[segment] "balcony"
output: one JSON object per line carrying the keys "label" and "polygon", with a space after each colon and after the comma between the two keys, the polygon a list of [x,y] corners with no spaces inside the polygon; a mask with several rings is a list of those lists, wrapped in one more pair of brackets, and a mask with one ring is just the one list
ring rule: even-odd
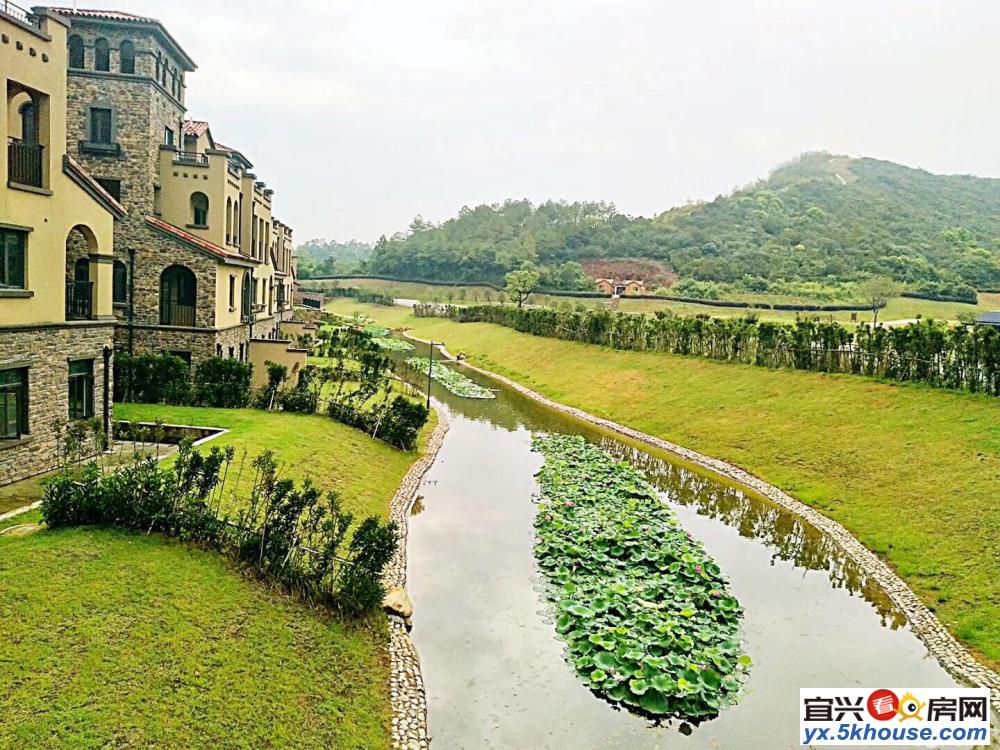
{"label": "balcony", "polygon": [[74,281],[66,283],[66,320],[86,320],[93,319],[93,281]]}
{"label": "balcony", "polygon": [[[43,146],[39,144],[28,143],[16,138],[8,137],[8,183],[42,189],[43,185]],[[0,0],[0,8],[4,7]]]}
{"label": "balcony", "polygon": [[40,29],[41,27],[41,19],[35,15],[17,5],[6,0],[0,0],[0,12],[24,24]]}
{"label": "balcony", "polygon": [[191,305],[169,302],[165,302],[161,304],[160,315],[160,325],[168,325],[190,327],[195,327],[195,313],[196,309],[195,305]]}
{"label": "balcony", "polygon": [[173,164],[191,166],[201,166],[206,167],[210,164],[208,154],[200,153],[177,152],[172,159]]}

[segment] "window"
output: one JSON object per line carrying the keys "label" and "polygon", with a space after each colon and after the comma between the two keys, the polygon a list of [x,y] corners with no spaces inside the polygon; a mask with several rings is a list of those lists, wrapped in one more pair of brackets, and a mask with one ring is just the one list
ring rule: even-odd
{"label": "window", "polygon": [[239,360],[242,361],[244,360],[244,343],[240,343],[239,346]]}
{"label": "window", "polygon": [[216,356],[221,358],[223,354],[223,348],[222,344],[218,343],[216,345]]}
{"label": "window", "polygon": [[227,196],[225,222],[225,239],[226,243],[230,243],[232,238],[232,199]]}
{"label": "window", "polygon": [[[244,273],[241,306],[241,314],[244,319],[249,318],[251,312],[252,298],[251,279],[249,273]],[[242,352],[240,358],[242,360]]]}
{"label": "window", "polygon": [[183,350],[172,350],[168,353],[181,359],[190,367],[192,360],[192,356],[191,351]]}
{"label": "window", "polygon": [[230,310],[235,310],[235,293],[236,279],[235,275],[230,275],[229,278],[228,294],[229,298],[229,306]]}
{"label": "window", "polygon": [[192,224],[196,227],[208,227],[208,222],[209,200],[205,194],[200,192],[196,192],[191,195],[190,202],[192,217]]}
{"label": "window", "polygon": [[83,360],[69,363],[68,390],[69,394],[69,418],[73,420],[86,419],[93,417],[94,413],[94,385],[93,360]]}
{"label": "window", "polygon": [[168,146],[174,146],[174,131],[169,127],[165,127],[164,136],[164,144]]}
{"label": "window", "polygon": [[104,107],[90,107],[90,140],[92,143],[105,144],[110,144],[113,142],[112,137],[112,109]]}
{"label": "window", "polygon": [[107,39],[103,38],[98,38],[94,44],[94,62],[95,70],[102,71],[110,71],[110,49]]}
{"label": "window", "polygon": [[228,354],[229,358],[233,358],[235,355],[235,348],[231,345],[228,349]]}
{"label": "window", "polygon": [[26,144],[38,144],[38,134],[36,110],[34,103],[30,101],[23,103],[19,109],[21,121],[21,140]]}
{"label": "window", "polygon": [[155,76],[156,80],[159,80],[161,75],[162,61],[162,57],[160,51],[156,51],[155,70]]}
{"label": "window", "polygon": [[195,326],[196,291],[196,277],[190,269],[179,265],[173,265],[162,271],[160,283],[160,325],[170,325]]}
{"label": "window", "polygon": [[113,304],[118,305],[125,305],[128,300],[128,271],[124,262],[116,260],[113,266]]}
{"label": "window", "polygon": [[0,439],[15,439],[28,432],[28,368],[19,368],[0,371]]}
{"label": "window", "polygon": [[5,229],[0,229],[0,289],[6,288],[25,289],[25,245],[26,233]]}
{"label": "window", "polygon": [[85,64],[84,51],[84,46],[82,38],[77,35],[70,35],[68,39],[68,64],[70,68],[77,69],[83,69]]}
{"label": "window", "polygon": [[119,62],[120,72],[124,74],[135,74],[135,50],[132,42],[126,40],[121,42],[119,52],[120,60]]}
{"label": "window", "polygon": [[117,201],[121,201],[121,180],[106,178],[95,178],[99,185]]}

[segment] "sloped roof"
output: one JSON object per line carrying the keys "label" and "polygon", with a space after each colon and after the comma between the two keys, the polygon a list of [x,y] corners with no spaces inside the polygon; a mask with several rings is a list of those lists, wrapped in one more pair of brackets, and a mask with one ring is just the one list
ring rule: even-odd
{"label": "sloped roof", "polygon": [[235,155],[242,161],[247,169],[253,168],[253,164],[247,159],[243,153],[239,150],[216,141],[215,144],[216,149]]}
{"label": "sloped roof", "polygon": [[64,17],[71,19],[76,18],[100,21],[135,24],[150,26],[159,34],[166,45],[187,67],[187,71],[194,71],[197,67],[195,63],[166,28],[161,21],[155,18],[114,10],[94,9],[80,9],[61,7],[51,7],[50,10]]}
{"label": "sloped roof", "polygon": [[983,314],[976,318],[976,323],[990,325],[1000,326],[1000,311],[991,311]]}
{"label": "sloped roof", "polygon": [[183,124],[184,128],[184,134],[199,137],[209,131],[209,125],[206,121],[189,120],[185,120]]}
{"label": "sloped roof", "polygon": [[217,245],[194,235],[169,223],[152,216],[146,216],[145,220],[148,225],[164,233],[182,241],[200,251],[214,257],[219,260],[240,265],[255,266],[260,262],[238,253],[232,253]]}
{"label": "sloped roof", "polygon": [[116,218],[122,218],[126,212],[125,208],[109,193],[77,162],[69,154],[64,154],[63,165],[63,172],[77,183]]}

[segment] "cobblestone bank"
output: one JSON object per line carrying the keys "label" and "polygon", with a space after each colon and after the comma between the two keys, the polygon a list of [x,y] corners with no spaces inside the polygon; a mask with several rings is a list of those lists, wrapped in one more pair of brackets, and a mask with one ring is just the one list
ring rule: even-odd
{"label": "cobblestone bank", "polygon": [[[510,379],[463,361],[464,365],[470,369],[493,378],[549,407],[671,453],[712,472],[739,483],[795,514],[827,535],[867,574],[873,578],[908,619],[912,629],[932,654],[952,676],[961,682],[990,689],[995,731],[1000,713],[1000,675],[979,662],[968,652],[895,572],[888,565],[862,544],[840,524],[737,466],[710,457],[609,420],[593,416],[582,410],[564,405]],[[446,357],[454,359],[443,347],[438,347]],[[428,342],[408,335],[413,341]]]}
{"label": "cobblestone bank", "polygon": [[[426,698],[417,651],[409,636],[403,618],[389,614],[390,693],[393,711],[392,726],[392,747],[404,750],[415,750],[428,747]],[[390,519],[398,523],[400,539],[396,552],[386,569],[383,580],[385,587],[406,587],[408,520],[421,480],[434,461],[448,429],[447,417],[443,411],[437,410],[438,424],[428,440],[424,455],[412,465],[390,503]]]}

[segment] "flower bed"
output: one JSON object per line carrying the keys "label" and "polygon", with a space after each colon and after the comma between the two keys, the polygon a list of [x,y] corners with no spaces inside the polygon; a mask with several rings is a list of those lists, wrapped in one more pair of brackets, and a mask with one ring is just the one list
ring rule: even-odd
{"label": "flower bed", "polygon": [[589,687],[607,700],[638,712],[659,716],[695,719],[712,716],[735,700],[751,658],[742,653],[740,641],[741,606],[731,593],[718,565],[706,553],[701,544],[681,528],[673,514],[639,472],[573,435],[538,435],[532,445],[546,460],[540,472],[541,500],[535,522],[535,556],[549,583],[547,595],[557,614],[556,629],[568,647],[566,657]]}
{"label": "flower bed", "polygon": [[[491,399],[496,397],[494,392],[480,385],[458,372],[443,365],[436,361],[432,364],[431,375],[432,379],[438,382],[450,392],[461,397],[479,399]],[[411,357],[406,360],[407,365],[426,375],[428,366],[427,358]]]}

